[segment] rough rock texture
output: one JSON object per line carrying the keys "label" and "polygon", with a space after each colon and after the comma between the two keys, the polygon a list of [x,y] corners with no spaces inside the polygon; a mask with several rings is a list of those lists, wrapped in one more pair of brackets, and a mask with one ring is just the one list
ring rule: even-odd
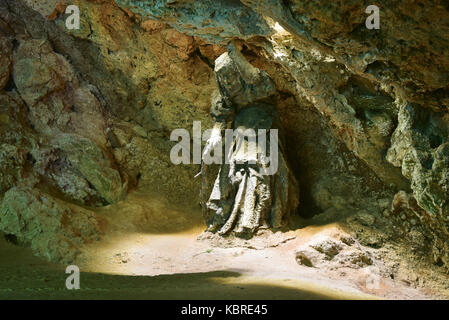
{"label": "rough rock texture", "polygon": [[[174,143],[167,138],[174,128],[191,128],[193,120],[200,120],[204,129],[213,127],[209,113],[211,95],[219,86],[214,76],[215,59],[221,55],[232,39],[247,60],[273,80],[275,89],[270,102],[276,105],[285,135],[285,155],[301,187],[299,214],[307,217],[317,213],[327,217],[345,217],[348,212],[358,213],[352,223],[357,234],[373,247],[382,246],[385,241],[380,229],[364,237],[363,228],[376,228],[381,216],[405,231],[411,242],[430,241],[435,263],[448,266],[448,164],[447,139],[449,96],[449,7],[444,0],[421,1],[391,0],[380,3],[380,30],[367,30],[365,25],[367,1],[243,0],[239,1],[94,0],[57,1],[5,0],[0,2],[0,155],[0,193],[21,183],[37,189],[49,189],[61,199],[96,205],[120,201],[129,189],[138,188],[170,198],[183,205],[194,206],[199,202],[191,191],[200,189],[200,181],[192,177],[201,169],[197,166],[174,166],[169,160],[169,152]],[[69,4],[79,5],[81,12],[81,27],[78,31],[65,28],[64,7]],[[77,150],[72,154],[62,149],[80,140],[93,151],[86,159]],[[389,203],[401,189],[408,198],[390,210]],[[399,230],[391,231],[384,224],[385,233],[401,237]],[[71,142],[59,147],[62,136]],[[374,223],[366,214],[376,216]]]}
{"label": "rough rock texture", "polygon": [[449,128],[449,118],[447,114],[442,116],[435,112],[409,103],[402,105],[398,115],[398,126],[392,137],[392,143],[386,158],[395,165],[402,168],[403,175],[410,179],[414,197],[417,203],[423,210],[415,209],[418,218],[434,236],[434,253],[435,261],[441,260],[447,265],[449,261],[447,242],[441,239],[446,239],[449,234],[449,144],[448,140]]}
{"label": "rough rock texture", "polygon": [[1,36],[0,41],[0,76],[0,90],[4,88],[8,82],[11,70],[12,50],[12,45],[10,41],[6,38]]}
{"label": "rough rock texture", "polygon": [[15,187],[6,192],[0,207],[0,229],[10,235],[14,235],[20,243],[29,244],[36,254],[54,262],[72,262],[81,245],[98,238],[101,232],[100,223],[92,212],[78,207],[68,205],[48,195],[32,189]]}
{"label": "rough rock texture", "polygon": [[[48,148],[41,148],[35,152],[30,152],[35,162],[34,168],[43,176],[50,178],[61,191],[69,197],[82,203],[113,203],[119,200],[123,194],[123,189],[120,174],[115,170],[111,168],[112,163],[93,140],[103,146],[106,144],[105,121],[100,103],[89,89],[88,85],[81,85],[72,67],[64,57],[54,52],[47,40],[32,40],[21,42],[14,57],[14,65],[13,78],[19,94],[26,104],[29,111],[28,119],[32,128],[40,134],[43,139],[47,139]],[[63,132],[74,132],[67,135]]]}
{"label": "rough rock texture", "polygon": [[317,47],[317,49],[325,53],[330,53],[347,66],[350,71],[364,76],[372,81],[394,86],[396,90],[405,93],[410,100],[424,103],[439,110],[446,110],[448,105],[447,86],[449,82],[446,71],[449,66],[446,52],[449,10],[445,1],[420,1],[392,0],[379,4],[381,25],[380,30],[369,30],[365,28],[365,20],[368,15],[364,13],[370,1],[336,1],[324,5],[320,3],[300,0],[290,0],[284,3],[274,0],[265,0],[261,1],[243,0],[249,6],[279,22],[283,27],[298,38]]}
{"label": "rough rock texture", "polygon": [[368,248],[363,248],[358,244],[356,244],[356,240],[348,235],[341,236],[339,239],[325,235],[319,234],[297,249],[295,253],[298,264],[309,267],[344,268],[352,268],[357,269],[367,267],[374,264],[374,257]]}
{"label": "rough rock texture", "polygon": [[234,38],[246,39],[257,36],[265,36],[272,33],[266,21],[257,13],[247,7],[237,0],[223,0],[215,1],[211,0],[195,1],[186,1],[152,0],[148,1],[124,0],[120,0],[116,2],[122,6],[128,7],[145,17],[160,20],[170,24],[176,25],[177,29],[182,32],[198,36],[209,42],[226,44],[226,40]]}
{"label": "rough rock texture", "polygon": [[298,264],[303,272],[309,272],[312,274],[325,274],[326,278],[341,279],[354,279],[356,286],[363,288],[366,292],[377,293],[385,291],[385,295],[394,298],[394,294],[392,289],[395,285],[395,278],[404,279],[401,283],[407,287],[413,286],[411,282],[406,282],[404,276],[397,270],[397,266],[387,263],[387,261],[380,251],[360,244],[357,239],[337,228],[317,234],[301,245],[295,251],[295,257]]}
{"label": "rough rock texture", "polygon": [[72,134],[60,134],[52,141],[50,148],[41,148],[38,153],[31,153],[36,160],[34,166],[40,174],[49,178],[55,183],[62,192],[71,198],[83,203],[100,205],[114,203],[121,200],[126,190],[126,185],[122,187],[122,182],[119,172],[111,167],[111,161],[99,147],[91,140]]}

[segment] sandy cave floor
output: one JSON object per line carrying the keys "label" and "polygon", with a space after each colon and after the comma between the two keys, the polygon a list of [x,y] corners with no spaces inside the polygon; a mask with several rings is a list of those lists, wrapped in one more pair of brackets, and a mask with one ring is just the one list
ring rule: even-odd
{"label": "sandy cave floor", "polygon": [[[48,263],[32,255],[31,250],[13,245],[1,238],[0,243],[0,299],[380,299],[430,299],[436,297],[427,292],[409,287],[401,283],[383,279],[377,289],[367,287],[366,278],[370,275],[364,270],[354,270],[342,277],[326,273],[321,270],[297,265],[294,254],[295,249],[316,234],[339,232],[339,225],[310,226],[285,233],[279,233],[248,246],[238,246],[216,247],[212,241],[197,239],[204,229],[199,208],[179,211],[167,201],[162,201],[135,191],[124,202],[100,209],[99,213],[108,221],[108,230],[101,241],[86,246],[76,263],[81,269],[81,290],[70,291],[65,288],[65,266]],[[265,240],[267,247],[262,246]]]}

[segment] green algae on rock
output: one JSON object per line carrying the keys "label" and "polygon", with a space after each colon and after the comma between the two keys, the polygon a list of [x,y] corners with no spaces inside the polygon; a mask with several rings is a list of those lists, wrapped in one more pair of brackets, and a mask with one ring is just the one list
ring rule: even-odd
{"label": "green algae on rock", "polygon": [[36,255],[43,257],[54,262],[72,262],[81,246],[87,242],[97,239],[101,232],[98,221],[90,211],[82,208],[67,204],[35,189],[15,187],[7,191],[0,207],[0,230],[17,238],[20,243],[29,244]]}

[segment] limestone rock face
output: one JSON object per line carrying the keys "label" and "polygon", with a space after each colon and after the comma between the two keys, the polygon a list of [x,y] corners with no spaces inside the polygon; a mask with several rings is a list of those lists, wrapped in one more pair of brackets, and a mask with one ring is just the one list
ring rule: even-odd
{"label": "limestone rock face", "polygon": [[25,170],[27,163],[27,156],[30,149],[36,145],[35,137],[27,128],[24,115],[25,111],[25,107],[16,94],[6,94],[4,93],[0,95],[0,188],[0,195],[17,184],[22,181],[29,185],[33,185],[35,182],[34,176]]}
{"label": "limestone rock face", "polygon": [[4,88],[9,80],[11,70],[12,56],[12,45],[8,38],[4,37],[0,37],[0,90]]}
{"label": "limestone rock face", "polygon": [[365,21],[368,16],[365,11],[369,4],[355,0],[349,1],[341,0],[326,4],[301,0],[293,0],[286,2],[271,0],[254,1],[250,0],[241,1],[258,12],[272,18],[297,38],[313,46],[322,52],[331,54],[355,73],[362,74],[378,82],[389,82],[404,91],[410,101],[423,103],[438,110],[447,110],[449,100],[446,88],[449,80],[446,71],[449,66],[448,56],[445,48],[448,43],[447,30],[449,11],[446,2],[438,0],[422,3],[397,0],[385,1],[378,5],[380,10],[380,30],[370,30],[365,27]]}
{"label": "limestone rock face", "polygon": [[40,174],[51,179],[60,190],[70,198],[78,201],[84,204],[97,205],[101,205],[114,203],[122,199],[127,186],[122,184],[122,180],[118,171],[111,168],[111,161],[99,147],[93,141],[76,135],[66,134],[61,134],[52,142],[50,147],[44,147],[34,154],[36,161],[34,166]]}
{"label": "limestone rock face", "polygon": [[[276,43],[269,47],[269,52],[274,60],[289,70],[296,83],[300,95],[306,99],[323,115],[327,118],[333,132],[344,142],[348,149],[352,151],[361,159],[387,184],[392,183],[401,188],[405,188],[408,184],[399,171],[386,161],[385,156],[388,145],[388,136],[392,130],[392,120],[389,114],[392,100],[386,97],[382,90],[368,88],[356,78],[350,79],[344,66],[336,62],[334,58],[324,56],[324,55],[298,51],[299,43],[293,48],[284,46],[280,40],[280,44]],[[350,95],[345,91],[349,89]]]}
{"label": "limestone rock face", "polygon": [[100,147],[105,147],[106,141],[105,129],[106,125],[100,102],[94,95],[95,89],[86,84],[80,82],[73,69],[65,57],[54,52],[49,42],[45,40],[30,39],[22,42],[14,56],[14,82],[20,95],[28,106],[29,112],[28,118],[34,130],[47,140],[40,148],[34,150],[31,154],[34,158],[34,167],[41,176],[48,177],[60,190],[64,194],[70,198],[84,204],[98,205],[114,203],[123,197],[127,184],[123,184],[119,172],[111,167],[114,163]]}
{"label": "limestone rock face", "polygon": [[21,97],[25,102],[30,110],[28,118],[33,128],[43,136],[51,136],[58,132],[73,132],[91,139],[103,146],[106,141],[104,130],[106,125],[101,104],[94,95],[95,87],[80,82],[73,69],[65,57],[54,52],[53,48],[47,40],[35,39],[22,41],[14,57],[14,82]]}
{"label": "limestone rock face", "polygon": [[54,262],[72,262],[77,252],[81,246],[87,242],[97,239],[100,233],[99,223],[94,214],[82,208],[69,206],[47,194],[42,193],[36,190],[25,188],[15,187],[7,191],[0,206],[0,229],[6,233],[15,236],[20,243],[29,244],[32,248],[35,254]]}
{"label": "limestone rock face", "polygon": [[121,6],[127,7],[143,16],[148,16],[154,19],[160,20],[175,24],[178,29],[182,32],[199,36],[213,43],[224,43],[226,39],[239,38],[245,39],[251,37],[268,35],[271,31],[267,24],[261,16],[244,5],[240,1],[232,0],[231,1],[225,0],[185,1],[153,0],[138,1],[132,0],[120,0],[116,2]]}
{"label": "limestone rock face", "polygon": [[392,145],[388,151],[387,158],[391,163],[402,168],[403,175],[410,179],[414,198],[419,206],[425,210],[413,209],[418,217],[433,235],[433,240],[436,244],[434,256],[435,260],[442,259],[448,264],[448,256],[442,252],[447,252],[447,244],[441,240],[449,235],[449,147],[448,137],[449,123],[447,116],[443,118],[436,112],[411,104],[404,104],[398,114],[399,123],[392,137]]}
{"label": "limestone rock face", "polygon": [[43,98],[57,91],[63,91],[67,82],[74,82],[75,76],[68,62],[61,56],[53,52],[52,48],[46,40],[32,40],[23,43],[18,49],[14,58],[15,62],[13,75],[18,91],[27,104],[32,107]]}
{"label": "limestone rock face", "polygon": [[9,144],[2,144],[0,148],[0,162],[1,178],[0,191],[4,192],[14,185],[20,178],[25,161],[25,156],[17,146]]}

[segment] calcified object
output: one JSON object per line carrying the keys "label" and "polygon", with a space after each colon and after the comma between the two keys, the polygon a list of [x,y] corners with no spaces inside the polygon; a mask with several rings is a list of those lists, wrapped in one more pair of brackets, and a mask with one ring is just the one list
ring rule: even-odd
{"label": "calcified object", "polygon": [[[208,231],[217,232],[222,235],[232,232],[241,236],[251,236],[261,227],[281,228],[288,214],[298,206],[298,193],[296,180],[290,172],[277,136],[271,135],[264,145],[256,135],[263,130],[267,132],[273,129],[277,130],[281,128],[275,105],[266,103],[275,92],[274,84],[267,74],[254,67],[243,57],[234,44],[229,44],[229,53],[225,53],[216,60],[215,72],[219,88],[212,96],[211,114],[216,121],[214,132],[208,141],[204,154],[206,155],[221,142],[223,131],[229,123],[237,133],[234,137],[231,146],[225,150],[227,162],[224,159],[208,200],[203,202],[204,215],[208,226]],[[271,166],[277,161],[276,169],[267,174],[267,166]],[[203,195],[208,184],[203,184]],[[265,161],[264,157],[270,158],[269,162]]]}

